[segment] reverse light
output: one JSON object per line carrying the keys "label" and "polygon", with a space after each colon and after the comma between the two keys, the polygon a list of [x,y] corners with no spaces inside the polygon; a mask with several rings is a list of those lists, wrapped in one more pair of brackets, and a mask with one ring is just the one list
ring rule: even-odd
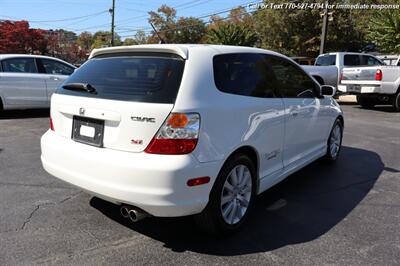
{"label": "reverse light", "polygon": [[383,77],[383,74],[381,70],[379,69],[377,69],[375,75],[375,80],[377,81],[381,81]]}
{"label": "reverse light", "polygon": [[157,154],[171,154],[175,155],[180,154],[187,154],[193,151],[197,144],[200,125],[200,116],[196,113],[171,113],[149,144],[145,150],[146,153]]}
{"label": "reverse light", "polygon": [[50,125],[50,129],[53,131],[54,131],[54,127],[52,118],[50,117],[49,121]]}

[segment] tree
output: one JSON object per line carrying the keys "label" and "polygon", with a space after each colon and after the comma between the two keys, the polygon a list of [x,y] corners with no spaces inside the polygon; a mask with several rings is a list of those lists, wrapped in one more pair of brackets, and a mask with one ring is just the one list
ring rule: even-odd
{"label": "tree", "polygon": [[[162,5],[156,12],[149,12],[150,17],[149,20],[155,27],[164,40],[169,43],[198,43],[204,37],[206,30],[205,24],[202,20],[192,17],[176,17],[176,10],[166,5]],[[154,31],[147,42],[157,42],[158,38]]]}
{"label": "tree", "polygon": [[[389,53],[400,53],[400,10],[385,10],[380,12],[376,12],[372,18],[369,25],[367,37],[368,39],[376,44],[379,51]],[[400,0],[396,1],[400,4]]]}
{"label": "tree", "polygon": [[[111,32],[107,31],[97,31],[93,36],[93,40],[92,49],[97,48],[107,47],[111,45]],[[117,33],[114,35],[115,41],[115,46],[117,46],[121,45],[121,40]]]}
{"label": "tree", "polygon": [[87,51],[91,50],[90,49],[93,44],[93,36],[90,32],[84,31],[78,37],[76,41],[79,46],[83,49]]}
{"label": "tree", "polygon": [[144,31],[140,30],[138,31],[137,31],[134,38],[136,43],[139,44],[144,44],[148,43],[148,37],[146,35]]}
{"label": "tree", "polygon": [[204,23],[202,20],[192,17],[180,17],[176,23],[176,28],[173,30],[175,35],[174,36],[174,42],[177,43],[197,43],[201,41],[206,32],[206,28]]}
{"label": "tree", "polygon": [[[318,9],[308,9],[304,10],[298,9],[294,10],[280,9],[262,9],[253,14],[255,26],[261,40],[261,46],[264,48],[274,50],[290,56],[315,56],[319,54],[319,49],[321,38],[322,19],[321,14],[322,10]],[[326,52],[346,51],[357,51],[362,50],[365,45],[365,19],[368,19],[367,13],[372,12],[369,10],[342,10],[329,10],[331,19],[329,22],[327,40],[325,47]],[[279,3],[285,1],[275,1]]]}
{"label": "tree", "polygon": [[136,45],[138,44],[135,39],[131,38],[127,38],[123,41],[123,45]]}
{"label": "tree", "polygon": [[30,29],[28,21],[2,21],[0,24],[0,53],[34,53],[45,54],[47,51],[47,47],[48,41],[45,36],[45,31],[40,29]]}
{"label": "tree", "polygon": [[254,46],[258,39],[258,38],[255,32],[248,28],[243,25],[240,25],[228,23],[225,23],[215,28],[210,29],[207,34],[207,38],[209,43],[218,44],[230,45],[247,46]]}

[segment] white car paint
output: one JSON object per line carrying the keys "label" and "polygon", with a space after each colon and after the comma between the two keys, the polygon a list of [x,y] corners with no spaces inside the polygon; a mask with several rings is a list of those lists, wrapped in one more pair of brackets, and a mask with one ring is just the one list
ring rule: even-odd
{"label": "white car paint", "polygon": [[[43,59],[55,61],[74,69],[76,68],[72,65],[59,59],[45,56],[17,54],[4,54],[0,56],[0,99],[4,110],[11,109],[44,108],[48,108],[50,105],[50,98],[58,86],[68,78],[68,76],[54,73],[41,73],[38,67],[37,59]],[[35,60],[35,73],[21,72],[7,72],[2,65],[6,60],[13,59],[17,59],[19,58],[30,58]]]}
{"label": "white car paint", "polygon": [[[89,58],[101,55],[125,52],[160,52],[179,55],[185,60],[185,66],[178,94],[174,104],[145,103],[62,95],[55,93],[51,101],[51,115],[54,129],[45,133],[41,140],[42,153],[41,158],[45,170],[58,178],[81,188],[89,193],[117,204],[128,204],[136,206],[154,216],[180,216],[200,213],[208,203],[210,192],[221,168],[229,156],[238,148],[247,147],[256,153],[258,169],[257,177],[259,184],[257,193],[263,192],[290,174],[326,154],[328,137],[333,124],[342,113],[339,106],[332,97],[294,98],[258,98],[225,93],[216,88],[213,71],[213,57],[220,54],[251,53],[277,56],[286,60],[291,60],[281,55],[267,50],[245,47],[204,45],[184,45],[162,44],[109,48],[94,50]],[[198,142],[194,151],[188,154],[176,155],[149,154],[143,151],[171,112],[178,113],[198,113],[201,119]],[[82,109],[86,110],[83,116],[105,120],[104,133],[104,147],[100,148],[76,142],[71,139],[73,117],[81,115]],[[211,180],[208,184],[191,187],[187,186],[188,179],[209,176]],[[144,123],[134,122],[129,118],[134,116],[155,118],[155,123]],[[129,140],[139,138],[143,140],[142,145],[132,145]]]}

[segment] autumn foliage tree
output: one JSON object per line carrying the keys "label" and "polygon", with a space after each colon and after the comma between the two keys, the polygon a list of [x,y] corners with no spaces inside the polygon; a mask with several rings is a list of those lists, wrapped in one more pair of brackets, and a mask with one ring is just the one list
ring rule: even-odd
{"label": "autumn foliage tree", "polygon": [[45,31],[40,29],[30,29],[28,21],[2,21],[0,24],[0,53],[12,53],[45,54],[47,50],[48,39],[45,36]]}

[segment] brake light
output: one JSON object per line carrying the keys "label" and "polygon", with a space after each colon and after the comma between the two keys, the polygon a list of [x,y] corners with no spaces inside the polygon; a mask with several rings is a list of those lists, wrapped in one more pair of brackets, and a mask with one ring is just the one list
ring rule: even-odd
{"label": "brake light", "polygon": [[54,127],[53,122],[51,116],[49,120],[50,124],[50,128],[53,132],[54,131]]}
{"label": "brake light", "polygon": [[382,80],[383,76],[383,74],[381,70],[379,69],[377,70],[376,71],[375,76],[375,80],[380,81]]}
{"label": "brake light", "polygon": [[151,141],[145,150],[146,153],[155,154],[187,154],[193,151],[197,144],[200,125],[200,118],[199,114],[193,113],[188,114],[180,113],[171,113],[167,119],[161,127],[155,136]]}

